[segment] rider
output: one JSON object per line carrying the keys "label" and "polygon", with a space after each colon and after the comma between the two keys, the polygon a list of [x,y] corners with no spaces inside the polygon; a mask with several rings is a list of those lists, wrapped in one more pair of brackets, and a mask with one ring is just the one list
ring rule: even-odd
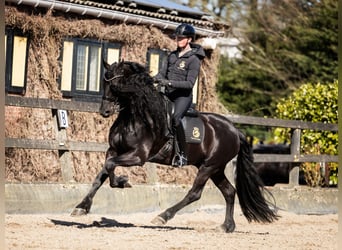
{"label": "rider", "polygon": [[198,77],[200,71],[201,61],[205,58],[205,53],[203,49],[200,45],[192,43],[195,38],[195,30],[191,25],[183,23],[178,26],[174,33],[177,45],[177,49],[169,54],[165,65],[155,77],[156,81],[163,86],[167,86],[168,90],[166,94],[170,100],[174,103],[174,113],[172,121],[173,123],[173,131],[177,138],[179,149],[180,159],[176,164],[179,166],[187,165],[187,150],[184,130],[181,121],[185,114],[192,104],[192,89]]}

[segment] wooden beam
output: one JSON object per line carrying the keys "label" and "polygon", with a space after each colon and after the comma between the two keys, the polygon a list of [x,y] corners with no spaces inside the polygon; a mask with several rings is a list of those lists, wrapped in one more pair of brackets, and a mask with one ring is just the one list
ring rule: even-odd
{"label": "wooden beam", "polygon": [[[100,103],[89,102],[75,101],[55,100],[51,99],[35,98],[26,97],[10,96],[7,95],[5,98],[5,104],[9,106],[27,107],[34,108],[60,109],[67,110],[79,111],[84,112],[98,112],[100,107]],[[338,131],[338,125],[336,124],[314,122],[307,122],[295,120],[286,120],[271,118],[267,118],[247,116],[229,114],[224,116],[235,123],[242,124],[265,126],[270,127],[274,127],[306,129],[319,130],[334,131]]]}
{"label": "wooden beam", "polygon": [[36,149],[45,150],[76,151],[99,152],[106,152],[109,146],[108,143],[85,142],[69,141],[64,142],[60,142],[56,140],[33,139],[11,138],[5,138],[5,148],[19,148]]}
{"label": "wooden beam", "polygon": [[68,141],[67,144],[71,151],[79,151],[98,152],[106,152],[109,147],[109,144],[107,143],[88,142],[82,142],[72,141]]}
{"label": "wooden beam", "polygon": [[51,150],[59,150],[62,146],[64,150],[68,150],[62,145],[60,147],[58,141],[54,140],[35,139],[17,138],[5,138],[5,147],[8,148],[23,148],[32,149]]}
{"label": "wooden beam", "polygon": [[5,96],[5,104],[9,106],[26,107],[31,108],[54,109],[70,110],[74,111],[87,112],[95,112],[95,113],[99,112],[100,103],[89,102],[73,101],[58,100],[38,98],[23,97],[13,96]]}
{"label": "wooden beam", "polygon": [[[52,150],[65,150],[76,151],[99,152],[106,152],[109,146],[107,143],[87,142],[68,141],[64,142],[59,142],[56,140],[33,139],[11,138],[5,138],[5,148],[27,148],[31,149]],[[338,156],[334,155],[303,155],[295,156],[297,155],[269,154],[254,154],[254,161],[257,162],[338,162]]]}
{"label": "wooden beam", "polygon": [[271,118],[254,117],[248,116],[236,115],[232,115],[228,114],[230,115],[225,115],[228,119],[235,123],[241,124],[256,125],[264,126],[269,127],[275,127],[301,129],[323,130],[330,131],[338,131],[338,126],[337,124],[313,122],[308,122],[296,120],[287,120]]}
{"label": "wooden beam", "polygon": [[338,156],[336,155],[300,155],[278,154],[254,154],[254,162],[292,162],[296,163],[296,162],[300,163],[305,162],[338,162]]}

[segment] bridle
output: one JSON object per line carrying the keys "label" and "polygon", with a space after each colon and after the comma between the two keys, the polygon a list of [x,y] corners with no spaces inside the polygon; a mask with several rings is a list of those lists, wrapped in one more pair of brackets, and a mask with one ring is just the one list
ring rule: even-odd
{"label": "bridle", "polygon": [[116,100],[116,98],[115,97],[103,96],[102,99],[106,101],[113,102],[117,101]]}
{"label": "bridle", "polygon": [[[104,80],[107,82],[109,82],[115,79],[120,78],[125,76],[122,74],[118,75],[114,75],[113,77],[109,78],[107,78],[104,74]],[[113,102],[117,101],[116,100],[116,97],[103,96],[102,99],[106,101]]]}
{"label": "bridle", "polygon": [[108,79],[109,78],[106,78],[105,74],[104,76],[104,80],[108,82],[109,82],[115,79],[122,77],[124,77],[124,75],[122,74],[118,75],[115,75],[112,77]]}

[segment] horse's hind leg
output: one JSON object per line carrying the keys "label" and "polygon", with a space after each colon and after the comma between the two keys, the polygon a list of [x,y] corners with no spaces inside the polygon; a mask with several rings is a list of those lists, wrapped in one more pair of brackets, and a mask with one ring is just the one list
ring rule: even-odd
{"label": "horse's hind leg", "polygon": [[203,166],[199,168],[199,170],[192,187],[187,194],[180,202],[173,206],[167,209],[166,210],[151,221],[154,224],[159,225],[163,225],[167,223],[167,221],[173,218],[177,212],[186,206],[195,201],[200,199],[203,189],[207,181],[211,175],[212,173],[212,168],[207,166]]}
{"label": "horse's hind leg", "polygon": [[234,216],[234,209],[235,193],[236,193],[235,189],[232,185],[228,180],[224,174],[224,170],[214,174],[211,178],[223,195],[226,202],[226,213],[224,222],[221,226],[222,229],[226,232],[233,232],[235,228],[235,224],[233,216]]}

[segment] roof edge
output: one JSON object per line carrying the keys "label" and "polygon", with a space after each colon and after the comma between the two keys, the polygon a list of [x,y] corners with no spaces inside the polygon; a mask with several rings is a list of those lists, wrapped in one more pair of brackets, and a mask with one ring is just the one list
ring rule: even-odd
{"label": "roof edge", "polygon": [[[180,23],[156,18],[138,15],[130,13],[124,13],[119,11],[99,8],[98,7],[88,6],[55,0],[5,0],[5,3],[11,3],[19,5],[23,5],[32,6],[36,8],[40,7],[48,9],[61,11],[67,13],[73,13],[78,14],[83,16],[88,15],[98,18],[103,18],[111,20],[117,20],[121,21],[125,23],[130,23],[155,26],[163,30],[169,29],[174,30]],[[193,25],[196,30],[196,35],[204,37],[221,37],[225,36],[226,32],[224,31],[217,31],[200,27]]]}

